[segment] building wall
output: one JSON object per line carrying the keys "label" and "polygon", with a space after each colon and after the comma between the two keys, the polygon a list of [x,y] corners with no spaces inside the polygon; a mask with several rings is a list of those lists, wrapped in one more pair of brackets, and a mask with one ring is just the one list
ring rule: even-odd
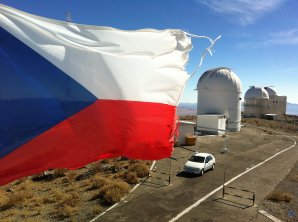
{"label": "building wall", "polygon": [[224,131],[220,131],[226,129],[226,117],[223,115],[197,115],[197,130],[207,134],[215,134],[220,135],[224,134]]}
{"label": "building wall", "polygon": [[262,112],[264,101],[265,100],[245,100],[244,109],[244,116],[246,117],[250,117],[261,118],[263,111]]}
{"label": "building wall", "polygon": [[285,96],[273,96],[269,99],[265,100],[266,99],[260,100],[245,100],[244,109],[244,116],[246,117],[250,117],[263,118],[265,114],[275,114],[279,115],[284,114],[286,113],[286,109],[287,97]]}
{"label": "building wall", "polygon": [[179,134],[178,139],[177,139],[180,145],[186,144],[185,143],[185,137],[188,136],[193,136],[194,134],[194,129],[196,125],[197,124],[192,122],[186,121],[180,121]]}
{"label": "building wall", "polygon": [[213,91],[202,89],[198,93],[198,101],[197,114],[200,115],[212,114],[225,115],[228,120],[228,124],[227,128],[231,131],[240,131],[241,125],[241,92],[236,93],[232,93],[224,91]]}

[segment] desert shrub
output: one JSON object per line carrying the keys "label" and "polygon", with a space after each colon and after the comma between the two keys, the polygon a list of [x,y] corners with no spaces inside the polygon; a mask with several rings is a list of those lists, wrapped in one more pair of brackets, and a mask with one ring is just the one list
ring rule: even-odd
{"label": "desert shrub", "polygon": [[142,178],[146,176],[148,176],[149,172],[149,170],[148,166],[144,165],[146,164],[140,163],[134,163],[136,164],[132,164],[129,168],[130,173],[131,172],[135,172],[137,176],[137,177]]}
{"label": "desert shrub", "polygon": [[50,181],[56,178],[54,175],[55,174],[50,174],[40,173],[42,174],[38,174],[34,175],[31,177],[32,181],[36,182],[43,181]]}
{"label": "desert shrub", "polygon": [[129,160],[129,165],[136,164],[137,163],[141,163],[141,161],[139,160],[138,160],[133,159]]}
{"label": "desert shrub", "polygon": [[31,185],[27,183],[22,183],[21,185],[20,183],[18,187],[17,185],[14,189],[15,193],[17,191],[21,192],[19,191],[27,191],[28,189],[29,187],[29,189],[33,187],[29,186]]}
{"label": "desert shrub", "polygon": [[150,161],[145,161],[145,165],[149,166],[149,164],[150,166],[152,162]]}
{"label": "desert shrub", "polygon": [[77,193],[71,193],[67,195],[65,199],[64,199],[59,202],[59,205],[74,207],[76,206],[79,200],[79,197]]}
{"label": "desert shrub", "polygon": [[57,209],[51,213],[54,217],[61,219],[65,218],[69,218],[69,217],[73,216],[78,213],[78,209],[74,207],[71,207],[67,205],[63,206],[62,206]]}
{"label": "desert shrub", "polygon": [[57,205],[59,206],[61,205],[66,206],[75,207],[78,202],[79,198],[78,194],[74,192],[68,194],[59,189],[55,189],[54,191],[53,189],[53,194],[56,200]]}
{"label": "desert shrub", "polygon": [[67,169],[61,168],[57,169],[54,170],[54,175],[57,177],[61,177],[65,176],[65,174],[67,171]]}
{"label": "desert shrub", "polygon": [[40,219],[40,218],[26,218],[26,222],[38,222],[45,221]]}
{"label": "desert shrub", "polygon": [[76,171],[69,171],[69,173],[67,175],[69,182],[74,182],[74,181],[78,175],[78,172]]}
{"label": "desert shrub", "polygon": [[103,208],[99,205],[95,205],[93,209],[93,214],[98,214],[102,212],[103,210]]}
{"label": "desert shrub", "polygon": [[77,181],[79,181],[88,179],[95,174],[92,170],[87,170],[89,171],[84,172],[81,174],[76,176],[75,179]]}
{"label": "desert shrub", "polygon": [[15,185],[13,186],[18,185],[24,182],[25,181],[27,180],[24,178],[17,180],[11,184]]}
{"label": "desert shrub", "polygon": [[131,172],[126,172],[124,176],[124,180],[129,184],[137,184],[139,182],[138,179],[136,172],[133,172],[129,171]]}
{"label": "desert shrub", "polygon": [[36,207],[44,205],[43,204],[43,200],[40,196],[36,196],[30,200],[29,207]]}
{"label": "desert shrub", "polygon": [[21,205],[24,201],[31,199],[33,197],[33,193],[29,191],[21,191],[17,193],[14,193],[8,196],[8,197],[1,208],[3,210],[4,210],[8,209],[12,207]]}
{"label": "desert shrub", "polygon": [[57,189],[53,189],[52,192],[54,196],[54,199],[55,197],[56,201],[60,201],[65,199],[67,198],[67,194],[62,191],[63,190]]}
{"label": "desert shrub", "polygon": [[123,171],[123,167],[121,163],[119,162],[115,162],[113,166],[111,168],[112,173],[116,173],[121,171],[122,169]]}
{"label": "desert shrub", "polygon": [[90,182],[91,183],[89,187],[88,186],[88,190],[92,190],[97,189],[104,186],[105,184],[106,186],[109,182],[109,180],[101,176],[97,175],[91,179]]}
{"label": "desert shrub", "polygon": [[113,175],[113,179],[120,179],[125,180],[126,173],[127,172],[123,170],[121,171],[120,171],[116,173]]}
{"label": "desert shrub", "polygon": [[130,187],[126,182],[122,181],[117,181],[106,185],[100,189],[99,194],[98,196],[103,198],[103,200],[106,204],[110,204],[110,205],[120,201],[129,191],[130,189]]}
{"label": "desert shrub", "polygon": [[51,198],[47,196],[43,196],[41,199],[41,203],[44,204],[54,203],[55,201],[55,199],[53,198]]}
{"label": "desert shrub", "polygon": [[96,162],[92,164],[91,164],[89,168],[91,172],[95,173],[100,172],[103,170],[103,165],[108,163],[105,163],[101,161],[100,162]]}
{"label": "desert shrub", "polygon": [[267,199],[272,201],[275,202],[280,202],[284,201],[288,203],[290,202],[293,197],[292,195],[286,192],[280,191],[274,191],[272,192],[268,195]]}
{"label": "desert shrub", "polygon": [[109,164],[111,161],[111,159],[104,159],[99,162],[102,164]]}
{"label": "desert shrub", "polygon": [[290,180],[292,180],[294,182],[298,182],[298,174],[290,176]]}

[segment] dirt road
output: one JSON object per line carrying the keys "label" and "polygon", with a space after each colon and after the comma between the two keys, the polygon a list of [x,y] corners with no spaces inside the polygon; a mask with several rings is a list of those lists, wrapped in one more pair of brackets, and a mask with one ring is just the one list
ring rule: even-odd
{"label": "dirt road", "polygon": [[[260,219],[257,212],[258,205],[266,196],[287,174],[297,160],[298,152],[297,146],[277,156],[260,166],[251,171],[248,170],[275,154],[293,145],[293,141],[285,136],[266,130],[249,127],[245,127],[239,132],[229,134],[227,146],[230,152],[223,154],[219,153],[224,146],[224,138],[219,136],[213,137],[199,137],[196,147],[182,147],[176,148],[171,161],[171,185],[168,185],[169,181],[170,159],[158,161],[156,165],[156,171],[137,189],[115,208],[102,216],[96,221],[177,221],[203,221],[207,222],[220,221],[256,221]],[[205,173],[202,177],[196,176],[188,176],[181,173],[183,166],[187,159],[197,149],[201,152],[208,152],[214,154],[217,161],[216,170]],[[222,200],[222,190],[216,192],[200,204],[186,213],[184,210],[223,184],[225,167],[226,169],[226,182],[245,171],[249,171],[228,185],[236,188],[249,190],[255,193],[256,197],[255,206],[250,206],[252,201],[243,199],[231,197],[226,197]]]}

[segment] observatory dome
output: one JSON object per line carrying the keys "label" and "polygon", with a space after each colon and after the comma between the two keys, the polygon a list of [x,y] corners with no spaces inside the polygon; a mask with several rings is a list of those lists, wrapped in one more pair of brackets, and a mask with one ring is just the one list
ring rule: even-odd
{"label": "observatory dome", "polygon": [[268,93],[270,98],[273,96],[277,96],[278,95],[276,91],[276,90],[271,87],[264,87],[264,88]]}
{"label": "observatory dome", "polygon": [[213,91],[218,91],[233,92],[237,93],[241,92],[241,83],[239,77],[233,72],[228,68],[224,67],[219,67],[221,68],[217,68],[209,70],[203,73],[198,82],[197,87],[198,90],[203,89]]}
{"label": "observatory dome", "polygon": [[249,88],[245,94],[244,99],[247,100],[254,100],[269,99],[269,93],[262,87],[257,87],[253,86]]}
{"label": "observatory dome", "polygon": [[225,115],[228,121],[228,129],[231,131],[240,131],[241,123],[241,93],[242,89],[241,82],[238,76],[228,68],[222,67],[212,69],[204,72],[200,78],[197,84],[198,95],[197,110],[197,115],[209,115],[213,114],[220,115]]}

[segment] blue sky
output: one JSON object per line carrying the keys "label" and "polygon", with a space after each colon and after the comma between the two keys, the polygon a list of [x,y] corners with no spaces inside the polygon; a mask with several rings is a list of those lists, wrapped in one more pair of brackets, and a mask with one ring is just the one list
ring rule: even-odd
{"label": "blue sky", "polygon": [[[84,0],[79,1],[61,0],[0,0],[0,3],[34,14],[54,19],[65,20],[67,11],[71,12],[73,22],[87,24],[112,27],[129,30],[133,29],[152,28],[159,29],[174,28],[186,30],[193,34],[208,36],[212,38],[222,35],[221,39],[215,44],[213,57],[206,56],[203,64],[197,74],[190,79],[181,98],[181,102],[196,102],[196,83],[201,74],[208,69],[223,66],[230,67],[240,77],[243,87],[243,96],[250,85],[267,86],[275,86],[278,94],[288,96],[288,102],[298,103],[298,0],[153,0],[149,1],[141,0]],[[187,71],[191,74],[199,60],[204,48],[208,46],[209,42],[203,39],[193,39],[194,48],[191,53]]]}

